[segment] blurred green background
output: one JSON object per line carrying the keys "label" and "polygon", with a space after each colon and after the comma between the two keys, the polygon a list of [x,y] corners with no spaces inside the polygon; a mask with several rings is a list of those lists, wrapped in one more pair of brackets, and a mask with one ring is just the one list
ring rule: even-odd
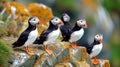
{"label": "blurred green background", "polygon": [[[89,26],[89,27],[85,32],[85,34],[82,39],[77,42],[79,46],[80,45],[83,45],[87,43],[91,43],[93,40],[93,36],[98,33],[104,34],[103,35],[104,39],[103,40],[104,47],[102,51],[98,57],[102,59],[109,59],[110,61],[111,67],[120,67],[120,33],[120,0],[23,0],[1,0],[0,3],[0,12],[3,13],[2,12],[4,8],[2,6],[3,3],[13,1],[17,2],[25,6],[26,5],[27,5],[34,2],[39,3],[45,4],[47,6],[51,8],[54,16],[56,16],[61,17],[62,13],[66,13],[65,12],[69,14],[71,18],[71,25],[74,26],[75,21],[79,19],[86,19]],[[10,52],[7,50],[6,49],[9,49],[6,46],[7,45],[10,43],[5,43],[1,42],[2,41],[4,36],[12,37],[17,36],[16,32],[9,28],[14,28],[14,23],[10,23],[15,21],[10,21],[7,19],[8,15],[5,14],[4,16],[1,14],[0,17],[0,50],[0,64],[4,63],[6,61],[1,62],[1,53],[3,56],[2,50],[5,49],[5,50],[9,54],[3,54],[5,55],[9,55]],[[4,49],[3,46],[1,46],[2,44],[6,44]],[[4,22],[5,22],[5,24],[1,24]],[[22,24],[17,24],[20,25]],[[9,27],[6,27],[7,26]]]}

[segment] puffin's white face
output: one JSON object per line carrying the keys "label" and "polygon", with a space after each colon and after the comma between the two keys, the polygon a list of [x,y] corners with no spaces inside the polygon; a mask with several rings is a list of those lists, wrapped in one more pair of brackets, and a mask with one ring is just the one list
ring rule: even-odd
{"label": "puffin's white face", "polygon": [[100,34],[96,34],[98,35],[95,35],[95,40],[100,42],[101,43],[102,43],[103,37],[104,36]]}
{"label": "puffin's white face", "polygon": [[51,19],[51,23],[54,25],[58,25],[59,24],[63,25],[63,23],[60,18],[56,17],[54,17]]}
{"label": "puffin's white face", "polygon": [[77,21],[77,25],[80,27],[87,28],[87,25],[86,20],[83,20],[81,19]]}
{"label": "puffin's white face", "polygon": [[35,25],[40,23],[38,18],[36,17],[32,17],[29,19],[29,23],[34,26]]}
{"label": "puffin's white face", "polygon": [[64,15],[63,13],[63,20],[67,22],[71,20],[70,19],[69,15],[65,13]]}

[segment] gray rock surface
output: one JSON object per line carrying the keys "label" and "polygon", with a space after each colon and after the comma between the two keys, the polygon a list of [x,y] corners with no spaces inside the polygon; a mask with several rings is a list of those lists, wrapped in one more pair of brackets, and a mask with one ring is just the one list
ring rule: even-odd
{"label": "gray rock surface", "polygon": [[49,47],[53,52],[53,54],[52,55],[48,55],[44,50],[44,48],[41,44],[41,46],[31,46],[31,49],[35,51],[35,54],[33,55],[29,55],[25,53],[27,52],[23,51],[23,49],[22,47],[21,49],[22,51],[18,50],[20,51],[14,50],[13,55],[13,61],[11,63],[10,67],[110,67],[109,61],[107,60],[101,60],[100,58],[100,63],[97,65],[93,65],[92,63],[92,59],[90,59],[90,57],[87,53],[85,47],[78,47],[77,49],[73,49],[70,45],[69,47],[70,44],[68,43],[62,42],[64,43],[60,42],[57,42],[50,44]]}

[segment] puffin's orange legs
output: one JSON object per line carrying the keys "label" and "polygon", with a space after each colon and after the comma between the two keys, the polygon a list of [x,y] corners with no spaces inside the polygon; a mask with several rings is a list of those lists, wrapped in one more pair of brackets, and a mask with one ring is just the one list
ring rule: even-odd
{"label": "puffin's orange legs", "polygon": [[50,55],[52,55],[53,52],[51,52],[53,51],[49,49],[48,45],[45,46],[45,51]]}
{"label": "puffin's orange legs", "polygon": [[26,47],[25,48],[26,52],[31,55],[35,54],[34,53],[34,51],[30,50],[28,46]]}
{"label": "puffin's orange legs", "polygon": [[75,41],[72,47],[74,48],[78,48],[78,45],[77,47],[76,43]]}
{"label": "puffin's orange legs", "polygon": [[94,63],[95,65],[99,63],[99,60],[95,57],[94,57],[93,61],[93,65]]}

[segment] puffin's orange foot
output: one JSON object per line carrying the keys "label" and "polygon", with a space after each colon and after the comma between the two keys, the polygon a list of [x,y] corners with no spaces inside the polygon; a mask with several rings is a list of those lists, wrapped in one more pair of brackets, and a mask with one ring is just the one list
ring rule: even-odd
{"label": "puffin's orange foot", "polygon": [[46,49],[46,52],[50,55],[54,54],[53,53],[52,50]]}
{"label": "puffin's orange foot", "polygon": [[34,52],[26,50],[27,53],[31,55],[34,55]]}
{"label": "puffin's orange foot", "polygon": [[71,46],[75,49],[79,47],[76,45]]}
{"label": "puffin's orange foot", "polygon": [[28,54],[33,55],[34,53],[34,51],[30,50],[27,46],[25,49]]}
{"label": "puffin's orange foot", "polygon": [[99,63],[99,60],[98,59],[94,59],[92,63],[95,65]]}

